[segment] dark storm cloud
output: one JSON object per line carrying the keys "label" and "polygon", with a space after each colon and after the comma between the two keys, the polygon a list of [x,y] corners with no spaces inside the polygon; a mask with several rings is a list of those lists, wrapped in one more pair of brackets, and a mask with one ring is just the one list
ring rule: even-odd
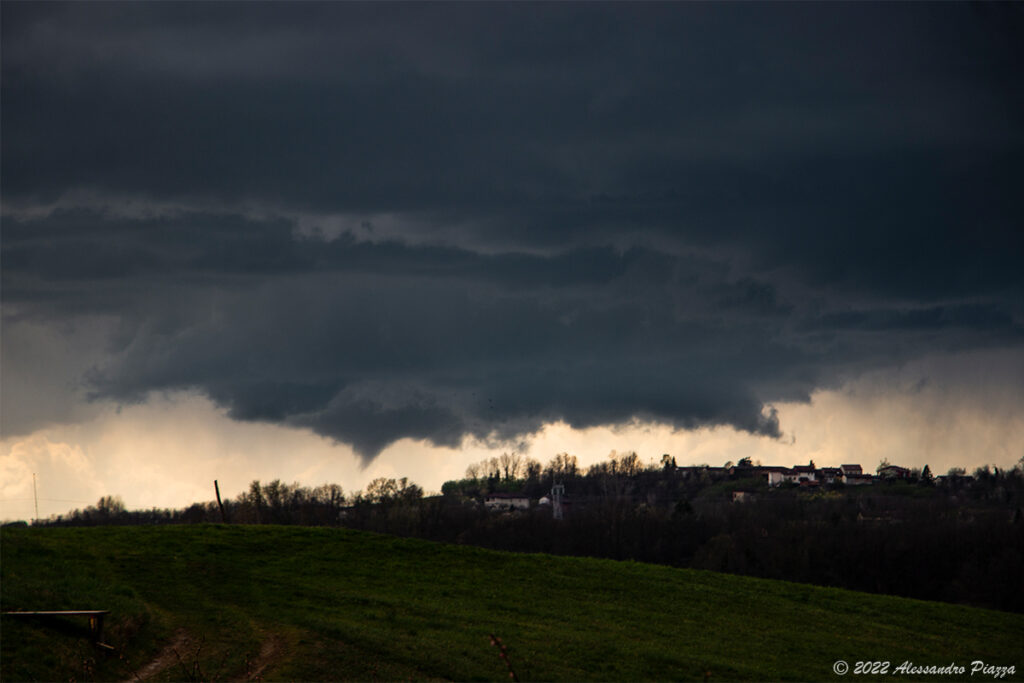
{"label": "dark storm cloud", "polygon": [[[90,210],[57,211],[42,219],[10,218],[6,221],[3,276],[8,300],[14,303],[38,293],[40,283],[70,281],[96,281],[141,278],[201,279],[209,284],[223,284],[226,277],[243,275],[268,276],[334,271],[394,275],[415,275],[495,283],[511,288],[561,287],[606,283],[631,272],[643,280],[665,282],[672,276],[673,258],[648,248],[576,247],[545,255],[514,252],[487,254],[453,246],[437,245],[412,246],[393,240],[374,242],[359,239],[349,231],[329,240],[320,235],[300,236],[292,222],[280,220],[253,220],[230,214],[184,213],[162,218],[121,218]],[[88,307],[88,301],[76,303]]]}
{"label": "dark storm cloud", "polygon": [[1020,12],[1011,6],[977,13],[964,6],[880,7],[541,6],[509,7],[303,5],[262,7],[251,14],[222,6],[69,5],[38,8],[14,4],[6,10],[4,190],[8,201],[55,197],[72,187],[164,198],[259,199],[277,206],[325,211],[408,211],[518,245],[557,246],[645,227],[687,243],[739,250],[767,266],[787,265],[812,281],[922,298],[1003,287],[1013,281],[1024,242],[1013,218],[1021,214],[1022,121]]}
{"label": "dark storm cloud", "polygon": [[881,309],[869,311],[852,310],[823,316],[816,322],[825,328],[835,330],[857,330],[876,331],[899,330],[935,330],[952,327],[963,327],[978,330],[1004,330],[1018,334],[1019,328],[1015,330],[1012,316],[1007,312],[990,305],[974,305],[946,306],[904,310]]}
{"label": "dark storm cloud", "polygon": [[635,299],[638,286],[655,299],[662,284],[626,276],[602,286],[514,289],[478,279],[324,273],[236,292],[196,316],[189,328],[152,329],[148,320],[128,336],[130,342],[90,378],[98,394],[132,402],[154,389],[202,389],[240,419],[274,420],[313,427],[319,432],[351,443],[371,455],[400,436],[412,436],[452,445],[464,434],[510,439],[558,418],[583,427],[641,416],[686,426],[723,421],[762,433],[777,434],[778,424],[763,419],[760,402],[745,382],[771,381],[801,361],[773,342],[744,343],[713,319],[701,321],[695,312],[677,321],[663,301],[645,306]]}
{"label": "dark storm cloud", "polygon": [[7,3],[3,4],[3,290],[8,324],[111,317],[108,348],[85,379],[93,396],[138,401],[154,390],[199,389],[239,418],[302,425],[354,445],[369,457],[403,435],[454,445],[464,435],[513,439],[557,418],[582,427],[644,417],[678,425],[727,424],[776,437],[782,428],[766,403],[805,397],[845,373],[934,351],[1020,344],[1024,92],[1020,88],[1022,11],[1014,5],[963,5],[447,4]]}

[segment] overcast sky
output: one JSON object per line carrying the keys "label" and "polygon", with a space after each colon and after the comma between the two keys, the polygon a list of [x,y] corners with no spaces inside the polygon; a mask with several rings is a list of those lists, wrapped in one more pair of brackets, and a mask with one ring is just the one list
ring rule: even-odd
{"label": "overcast sky", "polygon": [[1024,456],[1024,8],[1016,4],[660,3],[656,4],[54,3],[3,2],[2,10],[2,517],[31,516],[31,472],[38,473],[43,516],[120,494],[131,508],[209,500],[214,477],[233,496],[255,478],[360,488],[373,476],[408,476],[432,491],[482,457],[514,449],[545,462],[562,449],[593,463],[614,449],[716,464],[749,454],[775,464],[859,462],[872,470],[880,458],[913,466],[1011,466]]}

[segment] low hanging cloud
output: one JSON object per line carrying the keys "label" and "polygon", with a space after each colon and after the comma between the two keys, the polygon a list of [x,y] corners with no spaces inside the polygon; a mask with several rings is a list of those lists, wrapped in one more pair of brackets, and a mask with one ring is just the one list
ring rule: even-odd
{"label": "low hanging cloud", "polygon": [[[560,419],[584,427],[639,416],[687,425],[708,422],[732,423],[765,434],[777,434],[777,425],[761,416],[761,404],[741,377],[769,377],[786,369],[785,353],[768,342],[755,362],[740,345],[727,356],[733,333],[694,308],[685,315],[671,306],[673,288],[679,301],[700,295],[645,272],[630,274],[633,266],[614,263],[608,282],[567,277],[560,287],[525,274],[513,282],[492,272],[467,274],[429,262],[426,249],[423,266],[434,275],[407,275],[408,268],[375,273],[334,271],[262,277],[258,286],[226,290],[204,307],[199,301],[210,294],[209,286],[196,287],[190,303],[153,309],[148,295],[133,312],[135,329],[121,332],[128,341],[87,376],[94,397],[126,401],[143,400],[153,390],[199,389],[228,409],[233,418],[298,424],[351,444],[369,458],[401,437],[423,438],[442,445],[458,445],[463,435],[511,439]],[[195,308],[195,314],[181,321],[179,309]],[[539,256],[536,270],[543,272],[547,259]]]}
{"label": "low hanging cloud", "polygon": [[[918,308],[896,315],[890,308],[840,314],[815,312],[812,298],[787,299],[769,282],[746,276],[734,279],[729,266],[709,258],[652,249],[576,248],[549,254],[481,253],[463,249],[365,242],[348,235],[334,241],[298,236],[287,221],[251,222],[231,216],[185,215],[148,224],[77,215],[74,232],[61,227],[62,215],[14,223],[8,248],[15,257],[5,273],[12,302],[38,325],[50,319],[112,319],[106,344],[79,385],[91,398],[140,403],[153,393],[196,389],[227,409],[232,418],[300,426],[351,445],[367,460],[404,436],[456,447],[464,437],[512,442],[558,420],[582,428],[641,419],[687,428],[720,424],[775,438],[783,432],[771,402],[806,399],[816,387],[835,383],[840,372],[914,356],[924,348],[1006,344],[1020,337],[1012,316],[974,307]],[[110,271],[70,272],[60,267],[70,239],[105,251],[110,231],[127,237],[101,261]],[[149,267],[130,272],[134,252],[150,253]],[[852,332],[865,337],[850,345]]]}
{"label": "low hanging cloud", "polygon": [[143,402],[159,392],[198,391],[237,419],[302,427],[352,446],[367,460],[406,436],[452,447],[468,436],[487,442],[516,441],[558,420],[580,428],[643,420],[685,429],[720,424],[776,439],[785,431],[772,405],[799,400],[863,373],[939,352],[1023,353],[1024,289],[1020,269],[1024,134],[1019,11],[1015,7],[608,5],[568,6],[265,4],[248,12],[225,6],[46,4],[3,5],[3,370],[3,431],[8,436],[87,415],[83,401]]}

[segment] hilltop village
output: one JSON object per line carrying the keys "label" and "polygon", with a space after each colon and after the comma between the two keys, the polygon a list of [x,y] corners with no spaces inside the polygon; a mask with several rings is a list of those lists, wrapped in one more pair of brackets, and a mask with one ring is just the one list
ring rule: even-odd
{"label": "hilltop village", "polygon": [[648,507],[749,501],[761,494],[783,495],[792,490],[809,494],[818,491],[840,494],[854,487],[869,487],[875,485],[917,485],[939,490],[951,487],[959,491],[975,479],[956,467],[945,475],[934,476],[927,465],[923,469],[909,468],[882,461],[872,474],[860,464],[843,464],[837,467],[817,467],[814,462],[790,467],[755,463],[745,457],[735,464],[678,466],[674,457],[664,454],[660,463],[643,466],[635,453],[613,454],[607,460],[580,471],[573,456],[562,453],[542,468],[534,461],[507,454],[468,467],[465,479],[445,483],[443,490],[446,497],[455,497],[467,503],[474,502],[491,511],[524,511],[536,507],[553,506],[555,518],[562,518],[570,510],[612,497]]}
{"label": "hilltop village", "polygon": [[[762,485],[751,489],[734,488],[728,491],[731,500],[737,502],[751,500],[759,489],[783,487],[810,490],[824,487],[834,491],[842,487],[871,485],[877,482],[927,482],[941,485],[948,477],[970,479],[967,474],[955,473],[933,478],[929,470],[920,471],[896,465],[881,464],[874,475],[864,472],[861,464],[843,464],[838,467],[816,467],[812,460],[808,465],[797,465],[790,467],[756,465],[742,461],[737,465],[728,464],[720,467],[706,465],[686,466],[674,466],[673,472],[685,480],[709,485],[724,481],[742,481],[748,484],[756,482]],[[542,496],[534,501],[524,492],[497,491],[486,494],[483,498],[484,507],[490,510],[516,511],[529,509],[532,503],[541,506],[554,505],[562,508],[554,514],[561,515],[571,503],[566,493],[564,484],[556,484],[549,495]]]}

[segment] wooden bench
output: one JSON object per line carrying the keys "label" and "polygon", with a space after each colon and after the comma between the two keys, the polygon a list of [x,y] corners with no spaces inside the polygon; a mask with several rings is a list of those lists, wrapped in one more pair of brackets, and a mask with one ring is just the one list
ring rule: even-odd
{"label": "wooden bench", "polygon": [[102,640],[103,620],[105,615],[111,612],[108,610],[60,610],[58,611],[6,611],[2,613],[5,617],[7,616],[29,618],[44,618],[74,616],[87,616],[89,619],[89,624],[92,640],[96,643],[102,645]]}

